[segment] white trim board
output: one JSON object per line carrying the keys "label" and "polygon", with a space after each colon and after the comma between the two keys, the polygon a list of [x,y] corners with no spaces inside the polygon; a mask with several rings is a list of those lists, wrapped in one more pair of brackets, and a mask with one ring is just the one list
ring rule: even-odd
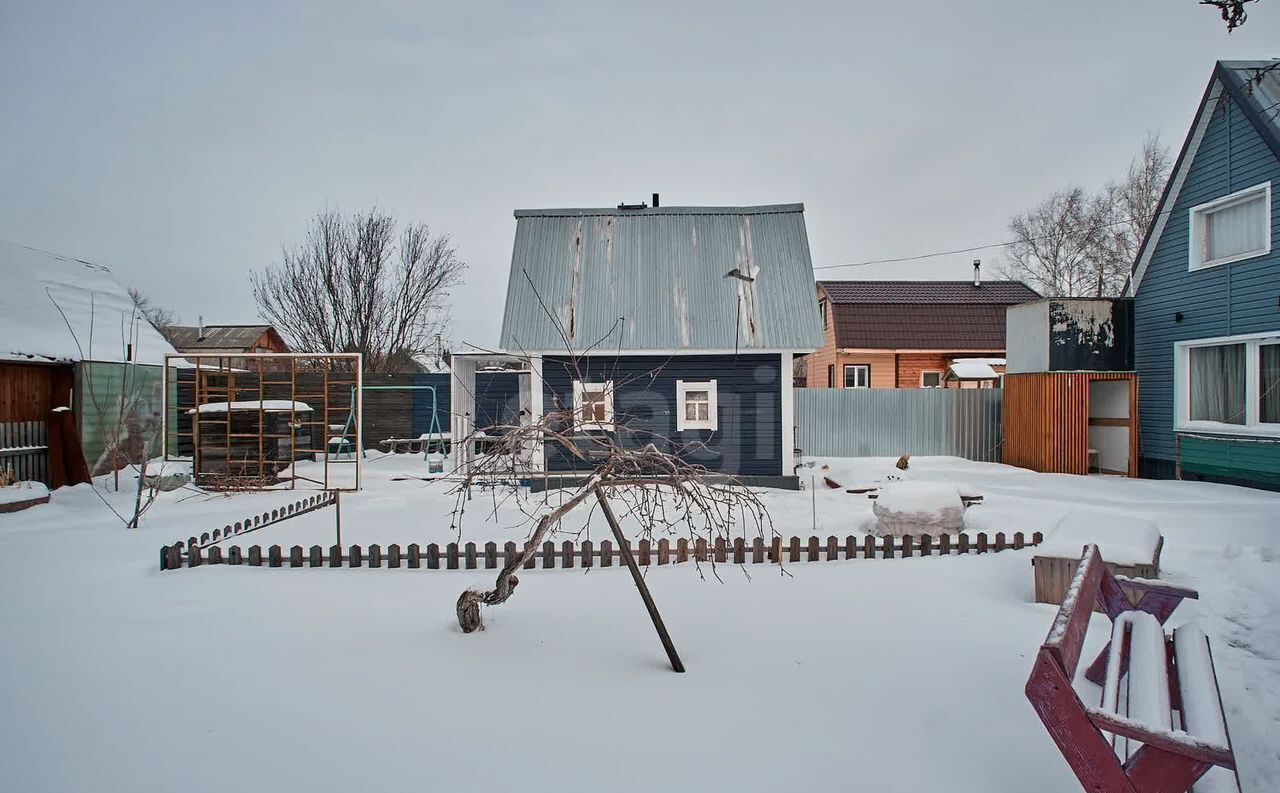
{"label": "white trim board", "polygon": [[1171,216],[1172,212],[1208,126],[1219,103],[1224,89],[1219,79],[1215,76],[1207,99],[1195,123],[1185,154],[1179,164],[1178,171],[1173,175],[1170,188],[1157,206],[1155,223],[1142,251],[1130,286],[1128,297],[1135,296]]}

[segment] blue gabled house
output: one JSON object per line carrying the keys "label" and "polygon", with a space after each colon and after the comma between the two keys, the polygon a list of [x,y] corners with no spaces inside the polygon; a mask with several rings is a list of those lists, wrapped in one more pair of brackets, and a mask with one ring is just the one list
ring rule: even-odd
{"label": "blue gabled house", "polygon": [[[616,208],[519,210],[499,350],[454,353],[454,438],[463,438],[474,425],[468,422],[469,377],[488,363],[520,361],[522,367],[519,401],[521,415],[572,417],[572,434],[589,444],[591,436],[607,433],[632,446],[652,443],[677,452],[713,473],[729,474],[757,484],[795,485],[792,358],[814,351],[823,342],[803,212],[801,204],[740,207],[657,207],[623,204]],[[578,476],[586,466],[562,448],[549,444],[531,453],[530,476]]]}
{"label": "blue gabled house", "polygon": [[1217,62],[1134,267],[1129,293],[1134,297],[1135,364],[1140,377],[1141,470],[1148,476],[1210,479],[1274,487],[1280,485],[1280,254],[1273,243],[1280,231],[1280,60]]}

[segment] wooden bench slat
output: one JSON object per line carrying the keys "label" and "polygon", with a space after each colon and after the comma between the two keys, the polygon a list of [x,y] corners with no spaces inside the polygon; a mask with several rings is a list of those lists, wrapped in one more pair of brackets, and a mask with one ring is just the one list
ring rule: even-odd
{"label": "wooden bench slat", "polygon": [[1188,624],[1175,629],[1173,638],[1183,729],[1189,734],[1201,740],[1226,746],[1229,742],[1216,676],[1207,638],[1198,625]]}

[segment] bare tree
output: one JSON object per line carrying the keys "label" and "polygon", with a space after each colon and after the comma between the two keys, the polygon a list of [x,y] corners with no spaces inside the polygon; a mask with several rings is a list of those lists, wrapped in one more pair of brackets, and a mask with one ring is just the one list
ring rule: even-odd
{"label": "bare tree", "polygon": [[366,371],[387,371],[395,362],[430,349],[447,322],[447,297],[466,269],[445,235],[433,236],[425,224],[410,224],[398,232],[396,219],[376,209],[346,217],[331,209],[316,215],[301,246],[284,250],[281,263],[252,274],[253,291],[261,317],[274,324],[296,349],[320,352],[361,352]]}
{"label": "bare tree", "polygon": [[163,336],[168,340],[170,329],[179,324],[179,319],[174,311],[160,306],[154,302],[137,288],[128,288],[128,294],[138,312]]}
{"label": "bare tree", "polygon": [[1092,259],[1097,251],[1098,226],[1102,221],[1096,204],[1081,187],[1074,186],[1054,193],[1034,208],[1011,218],[1009,227],[1014,239],[1007,248],[1001,270],[1007,277],[1022,281],[1045,296],[1074,296],[1087,295],[1097,288],[1097,269]]}
{"label": "bare tree", "polygon": [[1144,236],[1155,216],[1171,162],[1169,151],[1153,133],[1145,141],[1141,152],[1131,161],[1123,180],[1110,182],[1094,195],[1075,185],[1057,192],[1029,211],[1013,216],[1008,227],[1014,238],[1007,248],[1001,271],[1007,277],[1023,281],[1046,296],[1112,296],[1121,294]]}
{"label": "bare tree", "polygon": [[1246,22],[1247,18],[1246,4],[1259,1],[1257,0],[1200,0],[1200,4],[1214,7],[1219,10],[1222,19],[1226,24],[1228,32],[1232,32]]}

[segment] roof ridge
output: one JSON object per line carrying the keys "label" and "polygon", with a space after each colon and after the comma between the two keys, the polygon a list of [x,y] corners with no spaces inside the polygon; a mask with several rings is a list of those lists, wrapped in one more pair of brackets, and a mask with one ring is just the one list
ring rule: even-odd
{"label": "roof ridge", "polygon": [[625,209],[617,207],[583,208],[531,208],[514,210],[515,218],[541,217],[632,216],[677,215],[742,215],[795,213],[804,211],[803,203],[791,203],[737,206],[671,206],[632,208]]}

